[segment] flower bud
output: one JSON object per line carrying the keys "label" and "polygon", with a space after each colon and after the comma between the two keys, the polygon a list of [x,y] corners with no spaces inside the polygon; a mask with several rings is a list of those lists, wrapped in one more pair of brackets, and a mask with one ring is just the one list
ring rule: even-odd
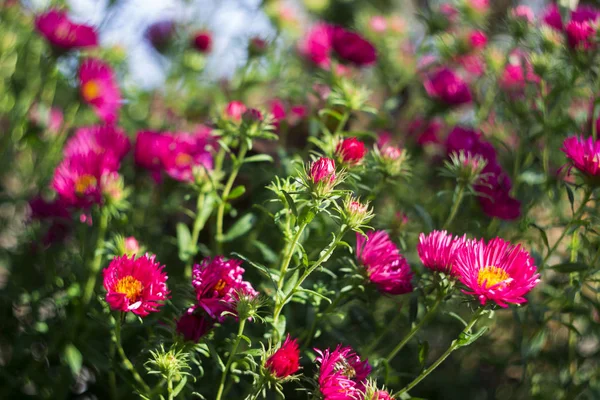
{"label": "flower bud", "polygon": [[248,52],[250,57],[259,57],[263,55],[267,52],[268,48],[268,44],[265,40],[258,37],[252,37],[249,42],[248,47]]}
{"label": "flower bud", "polygon": [[127,198],[128,192],[125,188],[125,184],[123,178],[118,172],[114,171],[109,173],[102,175],[101,180],[101,184],[102,192],[107,202],[107,204],[112,205],[119,207],[123,205],[123,201]]}
{"label": "flower bud", "polygon": [[353,137],[345,139],[338,143],[335,153],[339,161],[343,164],[347,165],[352,166],[360,164],[367,152],[367,150],[364,143]]}
{"label": "flower bud", "polygon": [[176,32],[176,27],[175,23],[171,20],[162,20],[164,21],[159,21],[152,24],[148,27],[145,33],[145,36],[150,43],[156,50],[160,52],[164,52],[169,46],[173,40],[174,36]]}
{"label": "flower bud", "polygon": [[442,173],[443,176],[447,176],[455,178],[460,185],[467,186],[471,186],[477,184],[482,177],[482,172],[487,164],[487,160],[479,155],[473,155],[469,152],[461,151],[458,153],[455,152],[450,155],[450,161],[445,161],[445,169]]}
{"label": "flower bud", "polygon": [[210,52],[212,49],[212,33],[208,31],[199,31],[194,34],[192,41],[192,46],[199,52],[203,54],[211,53]]}
{"label": "flower bud", "polygon": [[211,330],[214,325],[214,321],[201,313],[199,310],[189,309],[176,321],[176,331],[182,336],[185,341],[190,341],[196,343]]}
{"label": "flower bud", "polygon": [[258,312],[263,305],[263,299],[259,296],[257,292],[252,289],[241,288],[234,293],[234,308],[239,319],[252,319],[258,317]]}
{"label": "flower bud", "polygon": [[397,177],[410,174],[410,167],[408,164],[409,157],[407,151],[394,146],[388,145],[382,149],[376,148],[375,153],[375,159],[378,164],[378,166],[385,175],[389,177]]}
{"label": "flower bud", "polygon": [[344,201],[343,214],[343,219],[344,223],[352,229],[358,229],[367,223],[372,219],[374,215],[371,210],[369,210],[369,203],[361,203],[360,200],[349,195]]}
{"label": "flower bud", "polygon": [[335,162],[329,158],[322,157],[313,162],[307,172],[307,183],[309,186],[312,193],[318,197],[323,197],[330,193],[331,191],[338,182],[339,178],[336,174]]}
{"label": "flower bud", "polygon": [[382,16],[378,15],[376,16],[372,16],[369,20],[368,25],[371,31],[372,31],[379,34],[384,32],[387,30],[388,26],[386,19]]}
{"label": "flower bud", "polygon": [[119,236],[116,240],[116,245],[119,255],[133,256],[134,255],[142,255],[144,249],[140,245],[137,239],[133,236],[125,237]]}
{"label": "flower bud", "polygon": [[299,363],[300,355],[298,344],[296,339],[290,339],[289,333],[282,345],[269,357],[265,363],[265,367],[272,375],[278,379],[283,379],[289,377],[297,372],[300,367]]}
{"label": "flower bud", "polygon": [[161,344],[160,348],[155,351],[150,351],[151,358],[145,364],[147,370],[151,373],[159,374],[167,380],[176,381],[180,381],[183,376],[188,374],[187,370],[191,367],[188,365],[189,359],[188,353],[181,350],[177,350],[174,344],[168,351],[165,351],[164,346]]}
{"label": "flower bud", "polygon": [[232,101],[228,103],[224,111],[224,118],[239,122],[242,118],[243,114],[246,112],[247,108],[243,102],[239,101]]}

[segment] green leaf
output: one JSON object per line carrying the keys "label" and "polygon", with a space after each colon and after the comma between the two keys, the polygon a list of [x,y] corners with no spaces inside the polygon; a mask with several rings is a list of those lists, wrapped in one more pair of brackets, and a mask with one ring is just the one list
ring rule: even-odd
{"label": "green leaf", "polygon": [[245,256],[239,253],[235,252],[231,254],[243,260],[260,271],[267,277],[269,278],[274,288],[277,289],[277,285],[275,281],[273,279],[272,275],[267,267],[259,263],[253,261],[249,259]]}
{"label": "green leaf", "polygon": [[294,201],[290,195],[286,191],[282,190],[282,192],[288,204],[287,204],[291,211],[292,211],[293,215],[297,217],[298,215],[297,209]]}
{"label": "green leaf", "polygon": [[488,330],[488,326],[485,326],[475,333],[468,333],[462,332],[456,342],[457,348],[464,347],[468,346],[473,343],[478,339]]}
{"label": "green leaf", "polygon": [[574,194],[571,188],[567,185],[565,185],[565,186],[570,204],[571,206],[572,213],[574,214]]}
{"label": "green leaf", "polygon": [[314,296],[322,299],[330,303],[330,304],[332,303],[331,299],[330,299],[324,295],[319,293],[312,290],[307,289],[303,288],[299,288],[300,291],[303,292],[307,293]]}
{"label": "green leaf", "polygon": [[587,270],[591,267],[583,263],[573,262],[566,262],[568,263],[564,263],[553,266],[549,268],[558,272],[565,273],[579,272]]}
{"label": "green leaf", "polygon": [[187,378],[188,377],[184,376],[183,377],[177,386],[174,388],[173,393],[173,397],[176,397],[182,390],[185,386],[187,382]]}
{"label": "green leaf", "polygon": [[533,357],[540,353],[546,341],[547,336],[546,332],[543,328],[529,340],[524,346],[523,350],[525,357]]}
{"label": "green leaf", "polygon": [[419,350],[418,357],[421,367],[423,367],[427,359],[428,353],[429,355],[429,345],[428,341],[425,341],[419,344]]}
{"label": "green leaf", "polygon": [[256,222],[257,218],[254,214],[249,213],[245,215],[236,222],[221,239],[221,242],[228,242],[233,240],[245,234],[250,231]]}
{"label": "green leaf", "polygon": [[286,326],[286,320],[284,315],[280,315],[279,318],[277,325],[273,324],[274,327],[277,332],[279,337],[282,337],[285,332]]}
{"label": "green leaf", "polygon": [[243,195],[246,191],[245,187],[242,185],[241,185],[234,188],[227,197],[227,200],[232,200],[238,198]]}
{"label": "green leaf", "polygon": [[549,252],[550,247],[547,235],[544,229],[534,223],[531,223],[528,225],[538,230],[539,231],[541,235],[545,245]]}
{"label": "green leaf", "polygon": [[185,261],[189,259],[190,255],[188,252],[191,240],[191,235],[188,227],[183,223],[178,223],[176,227],[177,239],[180,260]]}
{"label": "green leaf", "polygon": [[246,158],[244,159],[244,163],[261,162],[273,162],[273,157],[267,154],[258,154]]}
{"label": "green leaf", "polygon": [[82,356],[79,350],[73,344],[69,344],[64,348],[63,356],[71,371],[73,376],[78,376],[81,370],[82,366]]}
{"label": "green leaf", "polygon": [[299,276],[299,271],[300,270],[296,269],[290,278],[286,280],[285,284],[283,288],[283,292],[284,296],[287,296],[292,290],[296,284],[298,280]]}

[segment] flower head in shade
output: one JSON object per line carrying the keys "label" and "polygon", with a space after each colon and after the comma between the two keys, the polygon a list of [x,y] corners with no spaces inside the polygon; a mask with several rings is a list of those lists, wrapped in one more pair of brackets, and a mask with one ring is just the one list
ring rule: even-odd
{"label": "flower head in shade", "polygon": [[374,46],[360,35],[358,33],[350,31],[340,27],[335,27],[333,35],[333,49],[338,57],[342,60],[357,66],[369,66],[375,64],[377,57],[376,51]]}
{"label": "flower head in shade", "polygon": [[363,142],[360,141],[356,138],[352,137],[341,140],[336,147],[336,154],[341,162],[348,165],[357,165],[362,161],[366,154],[367,150]]}
{"label": "flower head in shade", "polygon": [[472,97],[471,92],[466,82],[461,79],[455,72],[448,68],[441,68],[436,71],[426,78],[424,85],[427,93],[430,97],[448,106],[456,106],[469,103],[472,101]]}
{"label": "flower head in shade", "polygon": [[162,52],[166,50],[171,43],[175,35],[176,31],[176,25],[174,21],[168,19],[164,20],[158,21],[150,25],[146,30],[144,36],[149,42],[157,51]]}
{"label": "flower head in shade", "polygon": [[213,159],[210,151],[212,148],[212,138],[210,128],[198,130],[195,134],[181,133],[172,135],[172,140],[169,147],[169,151],[165,152],[162,160],[165,171],[170,177],[176,180],[184,182],[194,182],[196,177],[204,175],[207,170],[212,170],[213,166]]}
{"label": "flower head in shade", "polygon": [[412,292],[412,273],[406,260],[400,253],[397,247],[390,239],[388,234],[384,231],[372,231],[367,233],[366,238],[361,234],[357,233],[357,237],[356,255],[359,262],[365,269],[370,282],[373,282],[380,292],[396,295]]}
{"label": "flower head in shade", "polygon": [[259,57],[263,55],[267,52],[269,45],[267,41],[259,37],[253,37],[249,40],[248,47],[248,52],[250,57]]}
{"label": "flower head in shade", "polygon": [[62,50],[67,50],[79,48],[92,47],[97,46],[98,42],[96,31],[93,27],[86,25],[73,23],[68,17],[66,12],[52,9],[45,13],[37,16],[35,20],[36,29],[53,45]]}
{"label": "flower head in shade", "polygon": [[192,45],[198,52],[203,53],[209,53],[212,49],[213,42],[212,33],[208,31],[200,31],[195,33],[192,39]]}
{"label": "flower head in shade", "polygon": [[124,131],[112,125],[104,125],[102,126],[96,126],[84,127],[77,129],[75,135],[68,140],[64,149],[64,154],[68,157],[78,153],[94,152],[100,154],[110,153],[119,161],[129,152],[131,145],[129,138],[125,135]]}
{"label": "flower head in shade", "polygon": [[92,205],[101,203],[103,194],[102,185],[103,177],[108,174],[117,170],[119,165],[118,160],[110,154],[102,154],[91,152],[84,153],[77,153],[67,157],[59,164],[54,173],[51,185],[65,204],[72,207],[81,208],[88,208]]}
{"label": "flower head in shade", "polygon": [[211,317],[221,321],[225,320],[226,313],[233,313],[237,297],[236,293],[243,292],[254,296],[258,295],[249,282],[243,280],[244,269],[240,267],[243,261],[235,259],[227,259],[221,256],[213,258],[206,258],[199,264],[193,265],[192,284],[196,293],[197,305],[203,308]]}
{"label": "flower head in shade", "polygon": [[281,345],[265,362],[265,367],[276,377],[280,379],[286,378],[296,373],[299,369],[300,350],[296,339],[291,339],[289,333],[285,340]]}
{"label": "flower head in shade", "polygon": [[427,235],[421,233],[419,236],[419,242],[417,249],[421,261],[426,268],[436,272],[441,272],[456,276],[455,263],[457,252],[466,241],[466,235],[462,237],[454,236],[446,231],[434,231]]}
{"label": "flower head in shade", "polygon": [[79,79],[81,95],[86,103],[92,106],[94,110],[100,119],[105,122],[110,123],[114,122],[117,118],[121,104],[121,99],[120,90],[113,71],[109,65],[100,60],[92,58],[89,58],[84,60],[79,70]]}
{"label": "flower head in shade", "polygon": [[457,254],[456,261],[456,268],[461,282],[468,288],[462,291],[467,295],[476,295],[482,305],[489,301],[494,302],[505,309],[509,304],[520,304],[526,302],[525,295],[535,287],[540,280],[536,268],[534,260],[520,245],[514,245],[500,238],[495,238],[486,243],[483,239],[479,241],[467,241]]}
{"label": "flower head in shade", "polygon": [[564,152],[568,159],[570,164],[569,169],[575,168],[580,171],[583,175],[594,180],[600,180],[600,140],[593,141],[595,140],[591,137],[587,138],[573,136],[564,140],[561,151]]}
{"label": "flower head in shade", "polygon": [[352,348],[338,345],[336,349],[332,351],[329,349],[322,350],[315,349],[318,355],[316,361],[320,365],[318,378],[319,388],[324,400],[348,400],[361,399],[367,382],[367,377],[371,370],[367,360],[362,361]]}
{"label": "flower head in shade", "polygon": [[510,195],[512,184],[510,179],[504,171],[494,171],[487,174],[482,180],[482,184],[475,187],[479,195],[478,200],[482,209],[488,216],[498,218],[504,220],[515,220],[521,216],[521,202]]}
{"label": "flower head in shade", "polygon": [[193,307],[186,311],[176,322],[176,330],[178,334],[182,336],[184,340],[196,343],[211,330],[214,325],[214,320],[206,316],[201,312]]}
{"label": "flower head in shade", "polygon": [[138,258],[123,256],[114,258],[103,272],[105,290],[107,291],[106,300],[111,309],[124,312],[131,312],[143,317],[152,312],[157,312],[164,301],[168,298],[169,292],[166,285],[167,275],[163,270],[164,266],[155,260],[155,256],[146,255]]}
{"label": "flower head in shade", "polygon": [[63,241],[70,231],[71,214],[66,203],[60,197],[51,201],[45,200],[42,196],[37,196],[29,201],[30,213],[29,219],[40,221],[49,221],[50,223],[45,233],[43,240],[43,245],[50,245],[53,243]]}
{"label": "flower head in shade", "polygon": [[578,50],[587,51],[595,47],[595,42],[596,30],[592,23],[587,21],[578,22],[576,21],[570,21],[567,25],[565,30],[566,30],[567,43],[571,49]]}

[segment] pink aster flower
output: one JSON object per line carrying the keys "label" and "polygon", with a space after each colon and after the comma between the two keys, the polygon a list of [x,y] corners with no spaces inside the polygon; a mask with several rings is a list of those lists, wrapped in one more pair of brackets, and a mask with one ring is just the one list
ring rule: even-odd
{"label": "pink aster flower", "polygon": [[274,121],[274,126],[278,129],[281,122],[286,119],[287,112],[286,111],[286,107],[284,103],[279,99],[273,99],[270,104],[270,111],[273,117]]}
{"label": "pink aster flower", "polygon": [[218,319],[221,323],[226,317],[225,312],[234,312],[234,305],[237,300],[236,293],[243,292],[251,296],[258,295],[249,282],[243,280],[244,269],[240,267],[243,261],[235,259],[227,259],[221,256],[213,258],[205,258],[201,264],[193,265],[192,284],[196,293],[197,305],[201,307],[213,318]]}
{"label": "pink aster flower", "polygon": [[227,105],[224,111],[225,117],[234,121],[241,121],[243,115],[247,110],[247,106],[243,102],[239,101],[230,101]]}
{"label": "pink aster flower", "polygon": [[439,69],[427,77],[424,83],[425,90],[430,97],[448,106],[456,106],[469,103],[472,101],[472,97],[471,92],[467,84],[452,70],[446,67]]}
{"label": "pink aster flower", "polygon": [[477,50],[483,49],[486,45],[488,40],[487,36],[484,32],[479,30],[474,30],[476,31],[471,32],[468,37],[469,39],[469,43],[472,49]]}
{"label": "pink aster flower", "polygon": [[82,96],[86,103],[90,104],[100,119],[105,122],[110,123],[114,122],[117,118],[121,104],[121,99],[120,90],[113,71],[109,65],[100,60],[92,58],[89,58],[84,60],[79,70],[79,75],[80,91]]}
{"label": "pink aster flower", "polygon": [[310,177],[313,183],[318,184],[316,183],[324,182],[326,183],[335,181],[335,162],[331,159],[324,157],[322,157],[312,163],[310,169]]}
{"label": "pink aster flower", "polygon": [[265,363],[265,367],[275,376],[280,379],[288,377],[296,373],[299,369],[300,350],[296,339],[290,339],[289,333],[285,340],[279,348],[269,357]]}
{"label": "pink aster flower", "polygon": [[117,171],[119,164],[115,157],[110,154],[102,154],[91,152],[74,154],[64,159],[55,170],[51,185],[61,198],[68,206],[85,209],[94,204],[100,204],[102,201],[102,196],[103,192],[102,187],[103,177],[113,172]]}
{"label": "pink aster flower", "polygon": [[323,351],[316,349],[318,356],[315,360],[320,364],[318,381],[320,390],[324,400],[356,400],[362,398],[367,381],[367,377],[371,370],[367,360],[362,361],[352,348],[339,345],[333,352],[328,349]]}
{"label": "pink aster flower", "polygon": [[455,236],[445,231],[434,231],[426,235],[422,233],[419,236],[419,243],[417,246],[417,251],[424,266],[432,271],[441,272],[452,275],[457,275],[455,267],[455,261],[457,252],[466,241],[466,235],[462,237]]}
{"label": "pink aster flower", "polygon": [[146,255],[136,259],[132,256],[122,256],[114,258],[103,272],[104,282],[104,287],[107,291],[106,300],[112,310],[126,312],[130,311],[142,317],[146,316],[152,312],[157,312],[167,298],[169,294],[166,284],[167,274],[163,272],[164,266],[155,260],[155,256]]}
{"label": "pink aster flower", "polygon": [[369,41],[365,39],[359,34],[340,27],[336,27],[333,36],[333,49],[338,57],[342,60],[357,66],[369,66],[374,64],[377,59],[376,49]]}
{"label": "pink aster flower", "polygon": [[182,336],[185,341],[190,341],[196,343],[212,329],[214,325],[214,321],[204,315],[193,307],[187,311],[176,321],[176,330],[178,334]]}
{"label": "pink aster flower", "polygon": [[199,52],[204,54],[209,53],[212,49],[213,42],[212,33],[208,31],[200,31],[195,33],[192,39],[192,44],[195,49]]}
{"label": "pink aster flower", "polygon": [[131,143],[124,131],[112,125],[104,125],[102,126],[96,126],[84,127],[77,129],[74,136],[69,139],[66,144],[64,150],[64,154],[68,157],[78,153],[94,152],[100,154],[111,153],[118,161],[122,160],[129,151],[131,147]]}
{"label": "pink aster flower", "polygon": [[396,245],[391,241],[386,231],[372,231],[367,233],[367,237],[357,233],[357,238],[356,255],[358,260],[365,269],[369,279],[377,288],[380,292],[396,295],[412,292],[413,289],[411,281],[413,276],[409,265],[405,258],[401,255]]}
{"label": "pink aster flower", "polygon": [[495,238],[486,243],[483,239],[479,241],[467,241],[457,254],[456,261],[456,267],[460,280],[468,289],[462,291],[466,294],[477,296],[481,304],[485,305],[487,301],[492,301],[505,309],[510,304],[520,304],[526,302],[525,295],[535,287],[540,280],[540,276],[536,271],[535,260],[519,245],[514,245],[500,238]]}
{"label": "pink aster flower", "polygon": [[333,47],[333,41],[334,27],[326,23],[319,23],[310,29],[303,39],[299,42],[299,51],[302,56],[318,67],[326,69],[329,68],[331,61],[331,54]]}
{"label": "pink aster flower", "polygon": [[543,15],[542,19],[544,23],[549,26],[558,31],[563,31],[563,25],[562,18],[560,14],[560,10],[556,4],[550,4],[546,9]]}
{"label": "pink aster flower", "polygon": [[526,5],[519,5],[510,11],[511,16],[515,19],[524,21],[525,22],[529,24],[533,23],[535,16],[534,18],[534,13],[532,9],[528,6]]}
{"label": "pink aster flower", "polygon": [[137,135],[134,152],[134,158],[136,165],[149,170],[156,182],[160,182],[162,178],[160,174],[164,167],[164,159],[166,158],[173,140],[173,138],[169,135],[161,133],[149,131],[141,131]]}
{"label": "pink aster flower", "polygon": [[416,118],[409,124],[408,129],[408,135],[413,138],[415,138],[418,144],[422,146],[432,143],[433,144],[437,144],[441,143],[439,138],[439,134],[444,125],[439,120],[426,120],[422,118]]}
{"label": "pink aster flower", "polygon": [[76,24],[69,19],[66,12],[52,9],[45,13],[37,16],[35,20],[36,29],[53,45],[62,50],[66,50],[89,47],[95,47],[98,43],[97,35],[94,28],[90,26],[82,24]]}
{"label": "pink aster flower", "polygon": [[595,179],[600,178],[600,140],[595,141],[592,137],[584,140],[583,136],[579,137],[573,136],[564,140],[561,150],[567,157],[570,163],[569,170],[574,167],[586,176]]}
{"label": "pink aster flower", "polygon": [[597,21],[600,16],[600,11],[596,8],[592,6],[584,5],[579,5],[571,14],[571,21],[578,22],[588,22],[593,23]]}
{"label": "pink aster flower", "polygon": [[567,42],[570,48],[576,50],[581,50],[586,51],[592,49],[595,45],[596,30],[591,22],[586,21],[578,22],[574,21],[570,21],[566,27]]}
{"label": "pink aster flower", "polygon": [[207,128],[198,131],[194,134],[182,133],[172,135],[172,141],[167,152],[163,153],[163,157],[162,161],[166,173],[172,178],[179,181],[192,183],[195,179],[197,174],[202,174],[207,170],[212,170],[213,166],[213,158],[211,152],[213,140],[212,141],[211,130]]}
{"label": "pink aster flower", "polygon": [[362,161],[366,154],[367,150],[363,142],[359,141],[357,138],[351,137],[353,138],[347,138],[338,143],[336,147],[336,154],[341,161],[346,164],[351,165],[357,165]]}
{"label": "pink aster flower", "polygon": [[522,96],[527,85],[533,83],[537,83],[541,80],[534,72],[530,62],[527,60],[519,60],[518,63],[510,63],[506,66],[502,75],[499,81],[500,88],[511,95]]}

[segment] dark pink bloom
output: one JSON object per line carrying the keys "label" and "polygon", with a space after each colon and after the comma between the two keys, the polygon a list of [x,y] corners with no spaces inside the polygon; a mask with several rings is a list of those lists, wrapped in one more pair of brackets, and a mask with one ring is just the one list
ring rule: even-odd
{"label": "dark pink bloom", "polygon": [[479,30],[475,30],[469,34],[469,42],[472,49],[477,50],[484,48],[486,45],[488,40],[487,36],[484,32]]}
{"label": "dark pink bloom", "polygon": [[252,296],[258,295],[249,282],[243,280],[244,269],[240,267],[243,261],[235,259],[227,259],[221,256],[213,258],[205,258],[201,264],[193,265],[192,284],[196,293],[197,305],[202,308],[213,318],[217,319],[221,322],[225,320],[226,312],[235,313],[234,304],[237,298],[236,293],[242,291]]}
{"label": "dark pink bloom", "polygon": [[424,86],[426,91],[430,97],[448,106],[456,106],[469,103],[472,101],[472,97],[471,92],[467,84],[453,71],[448,68],[440,68],[425,79]]}
{"label": "dark pink bloom", "polygon": [[55,170],[51,185],[58,194],[63,202],[69,206],[79,208],[88,208],[92,205],[102,203],[102,185],[103,177],[109,173],[117,171],[119,164],[118,160],[111,154],[100,154],[91,151],[86,153],[77,153],[65,158],[58,166]]}
{"label": "dark pink bloom", "polygon": [[598,9],[594,7],[585,5],[579,5],[571,14],[571,21],[578,22],[588,22],[592,23],[597,21],[600,15],[600,13]]}
{"label": "dark pink bloom", "polygon": [[[525,89],[528,84],[538,83],[540,79],[533,71],[533,68],[528,60],[521,60],[516,64],[510,63],[506,66],[501,78],[499,81],[499,86],[505,91],[511,94],[519,96],[523,95]],[[524,65],[521,65],[523,61]]]}
{"label": "dark pink bloom", "polygon": [[145,37],[156,50],[160,52],[166,50],[173,40],[176,32],[176,25],[174,21],[170,20],[164,20],[153,23],[149,26],[145,32]]}
{"label": "dark pink bloom", "polygon": [[516,246],[500,238],[495,238],[487,243],[483,240],[477,241],[473,240],[467,241],[457,254],[456,261],[456,266],[460,280],[468,289],[462,291],[466,294],[477,296],[481,304],[485,305],[487,301],[492,301],[505,309],[510,304],[520,304],[526,302],[525,295],[535,287],[540,280],[540,276],[536,271],[535,261],[520,245]]}
{"label": "dark pink bloom", "polygon": [[121,99],[120,90],[112,70],[109,65],[97,59],[89,58],[84,60],[79,70],[79,75],[80,91],[85,102],[91,105],[98,116],[101,120],[108,123],[112,123],[116,120],[121,104]]}
{"label": "dark pink bloom", "polygon": [[160,182],[160,173],[164,167],[164,161],[170,151],[173,140],[172,136],[162,133],[147,131],[141,131],[137,135],[134,152],[135,163],[139,166],[151,171],[153,178],[158,182]]}
{"label": "dark pink bloom", "polygon": [[64,151],[65,156],[68,157],[78,153],[83,153],[92,152],[101,154],[110,153],[119,161],[123,159],[129,151],[131,147],[130,141],[124,131],[112,125],[105,125],[101,126],[93,126],[78,128],[75,135],[68,140],[65,146]]}
{"label": "dark pink bloom", "polygon": [[361,264],[367,266],[379,264],[385,264],[390,263],[398,258],[402,257],[396,245],[391,241],[386,231],[373,231],[367,233],[367,239],[362,235],[357,233],[356,237],[357,241],[356,252],[356,256]]}
{"label": "dark pink bloom", "polygon": [[173,179],[184,182],[194,182],[197,173],[203,174],[202,170],[212,170],[213,166],[213,158],[211,152],[213,142],[210,129],[192,134],[184,133],[172,134],[172,139],[168,151],[164,153],[162,161],[165,172]]}
{"label": "dark pink bloom", "polygon": [[555,29],[555,30],[562,31],[564,26],[562,20],[558,6],[555,4],[550,4],[547,8],[542,18],[543,22],[547,25]]}
{"label": "dark pink bloom", "polygon": [[164,266],[155,260],[155,256],[144,255],[138,258],[123,256],[114,258],[103,272],[105,290],[107,291],[106,300],[111,309],[124,312],[131,312],[142,317],[146,316],[152,312],[157,312],[169,295],[169,291],[166,286],[167,274],[163,272]]}
{"label": "dark pink bloom", "polygon": [[323,396],[323,400],[352,400],[361,399],[367,382],[367,377],[372,369],[366,360],[362,361],[352,348],[339,345],[333,352],[328,349],[323,351],[315,349],[318,354],[316,360],[320,365],[318,382],[320,391]]}
{"label": "dark pink bloom", "polygon": [[278,130],[280,125],[281,121],[285,120],[287,114],[285,105],[282,101],[278,99],[274,99],[270,105],[271,113],[274,119],[274,125]]}
{"label": "dark pink bloom", "polygon": [[68,17],[66,12],[52,9],[45,13],[37,16],[35,20],[36,29],[53,45],[62,50],[66,50],[89,47],[95,47],[98,43],[97,35],[93,27],[86,25],[73,23]]}
{"label": "dark pink bloom", "polygon": [[327,182],[325,183],[331,182],[335,180],[335,162],[331,159],[324,157],[322,157],[312,163],[310,170],[310,177],[313,183]]}
{"label": "dark pink bloom", "polygon": [[212,33],[208,31],[198,31],[194,36],[192,42],[193,47],[200,53],[209,53],[212,49],[212,44],[213,40],[212,37]]}
{"label": "dark pink bloom", "polygon": [[214,321],[193,308],[191,308],[184,313],[176,322],[176,332],[181,335],[185,341],[188,341],[196,343],[212,329],[214,325]]}
{"label": "dark pink bloom", "polygon": [[285,378],[297,372],[300,367],[299,363],[300,355],[298,344],[296,339],[291,339],[288,333],[288,335],[283,343],[276,352],[271,355],[266,361],[265,366],[270,372],[278,378]]}
{"label": "dark pink bloom", "polygon": [[350,165],[357,165],[362,161],[366,154],[367,150],[364,143],[353,137],[354,138],[347,138],[338,143],[336,147],[336,154],[343,163]]}
{"label": "dark pink bloom", "polygon": [[[524,21],[529,24],[533,23],[534,19],[534,13],[532,9],[528,6],[524,5],[520,5],[511,10],[511,16],[516,19]],[[559,17],[560,19],[560,14]]]}
{"label": "dark pink bloom", "polygon": [[309,31],[299,44],[299,51],[303,56],[318,67],[326,69],[329,68],[331,61],[331,54],[333,47],[333,42],[334,26],[324,23],[318,23]]}
{"label": "dark pink bloom", "polygon": [[573,136],[564,140],[561,150],[568,158],[570,165],[569,169],[574,167],[586,176],[595,179],[600,178],[600,140],[595,141],[592,137],[586,138]]}
{"label": "dark pink bloom", "polygon": [[[484,183],[476,186],[477,192],[481,194],[478,198],[482,210],[489,216],[498,218],[504,220],[513,220],[521,217],[521,202],[510,195],[512,184],[507,174],[501,170],[499,171],[493,171],[486,176],[483,180]],[[488,169],[487,165],[484,172]]]}
{"label": "dark pink bloom", "polygon": [[40,196],[37,196],[29,201],[30,213],[31,220],[46,221],[50,223],[44,235],[43,244],[48,245],[64,240],[70,231],[71,214],[66,203],[60,197],[52,201],[47,201]]}
{"label": "dark pink bloom", "polygon": [[580,22],[572,21],[567,24],[566,29],[567,42],[570,48],[576,50],[589,50],[595,46],[595,42],[596,30],[589,21]]}
{"label": "dark pink bloom", "polygon": [[432,271],[441,272],[452,275],[456,275],[455,264],[455,260],[457,252],[466,240],[466,235],[462,237],[454,236],[446,231],[434,231],[427,235],[421,233],[419,236],[419,243],[417,246],[417,251],[424,266]]}
{"label": "dark pink bloom", "polygon": [[360,35],[358,33],[346,30],[340,27],[335,28],[333,38],[333,49],[339,58],[357,66],[366,66],[373,65],[377,59],[376,51],[374,46]]}
{"label": "dark pink bloom", "polygon": [[230,101],[227,105],[224,111],[225,117],[231,119],[235,121],[241,121],[242,115],[246,112],[247,108],[243,102],[239,101]]}
{"label": "dark pink bloom", "polygon": [[422,146],[431,143],[436,144],[441,143],[439,136],[439,132],[440,132],[443,126],[441,122],[436,120],[430,120],[426,121],[421,118],[417,118],[410,123],[408,127],[408,133],[410,137],[416,138],[417,143]]}

